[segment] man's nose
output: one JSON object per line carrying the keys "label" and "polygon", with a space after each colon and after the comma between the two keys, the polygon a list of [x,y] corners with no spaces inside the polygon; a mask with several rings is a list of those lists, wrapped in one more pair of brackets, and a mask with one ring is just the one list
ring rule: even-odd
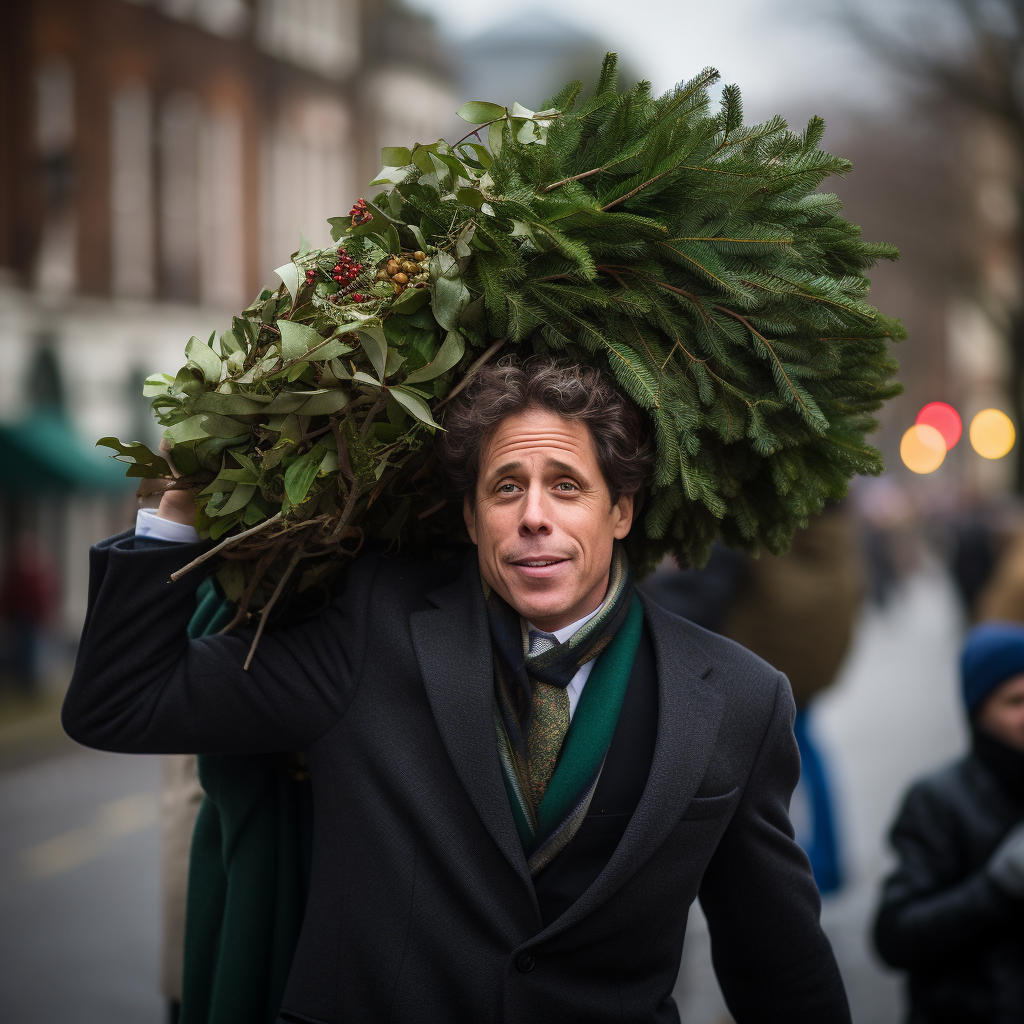
{"label": "man's nose", "polygon": [[526,492],[524,509],[520,524],[520,534],[532,534],[550,532],[551,527],[550,518],[547,512],[544,491],[542,487],[529,486]]}

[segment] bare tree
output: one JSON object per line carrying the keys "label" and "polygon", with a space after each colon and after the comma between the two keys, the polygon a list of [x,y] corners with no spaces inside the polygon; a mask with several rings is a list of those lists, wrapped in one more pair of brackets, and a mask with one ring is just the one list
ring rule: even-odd
{"label": "bare tree", "polygon": [[[907,0],[901,7],[870,10],[863,4],[844,10],[840,19],[870,53],[906,79],[919,94],[968,113],[973,119],[984,118],[998,133],[1015,158],[1008,185],[1012,188],[1018,213],[1010,231],[1016,266],[1024,267],[1024,159],[1024,0]],[[1019,431],[1024,424],[1024,304],[1018,299],[1004,305],[1004,324],[1010,355],[1009,397]],[[1017,493],[1024,493],[1024,442],[1015,449],[1015,480]]]}

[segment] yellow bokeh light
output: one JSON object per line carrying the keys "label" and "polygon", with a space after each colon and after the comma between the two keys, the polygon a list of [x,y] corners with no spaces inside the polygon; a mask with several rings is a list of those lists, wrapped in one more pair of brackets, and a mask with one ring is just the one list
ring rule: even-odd
{"label": "yellow bokeh light", "polygon": [[971,444],[977,453],[987,459],[998,459],[1009,453],[1015,442],[1015,428],[1007,415],[999,410],[992,408],[979,412],[972,420],[969,432]]}
{"label": "yellow bokeh light", "polygon": [[900,454],[905,466],[915,473],[927,474],[936,470],[942,463],[946,454],[946,446],[941,433],[935,428],[926,424],[916,424],[905,432],[901,441]]}

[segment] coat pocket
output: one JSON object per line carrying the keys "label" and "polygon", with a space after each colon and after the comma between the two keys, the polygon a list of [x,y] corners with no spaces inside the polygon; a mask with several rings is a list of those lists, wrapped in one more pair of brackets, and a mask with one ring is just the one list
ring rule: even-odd
{"label": "coat pocket", "polygon": [[740,787],[736,786],[728,792],[720,795],[703,797],[693,797],[682,816],[682,820],[699,820],[720,817],[730,810],[737,801]]}

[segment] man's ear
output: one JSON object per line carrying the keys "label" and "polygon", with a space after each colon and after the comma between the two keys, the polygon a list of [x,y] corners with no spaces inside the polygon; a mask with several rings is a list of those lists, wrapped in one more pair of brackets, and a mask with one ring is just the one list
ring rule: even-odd
{"label": "man's ear", "polygon": [[464,496],[463,509],[464,520],[471,540],[474,545],[477,544],[476,526],[475,517],[475,508],[468,493]]}
{"label": "man's ear", "polygon": [[632,523],[634,508],[634,496],[622,494],[613,507],[613,515],[618,514],[618,520],[615,525],[613,534],[616,539],[622,540],[629,534]]}

